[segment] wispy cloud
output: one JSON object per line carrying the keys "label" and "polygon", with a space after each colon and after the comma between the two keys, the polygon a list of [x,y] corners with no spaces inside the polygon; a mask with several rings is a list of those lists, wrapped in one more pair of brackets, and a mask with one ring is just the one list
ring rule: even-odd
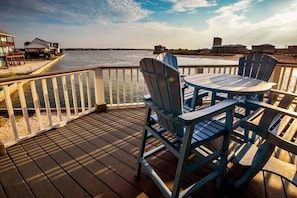
{"label": "wispy cloud", "polygon": [[115,22],[127,22],[136,21],[142,19],[150,14],[150,11],[141,8],[140,4],[132,0],[94,0],[90,1],[72,0],[20,0],[16,1],[6,0],[1,0],[1,6],[7,8],[0,11],[0,16],[3,18],[12,17],[21,21],[37,21],[44,20],[41,22],[46,22],[50,23],[54,21],[56,23],[76,23],[85,24],[91,23],[99,19],[101,20]]}
{"label": "wispy cloud", "polygon": [[204,31],[214,35],[223,37],[227,43],[236,41],[239,43],[249,43],[258,44],[269,43],[277,45],[281,45],[282,42],[287,44],[293,41],[292,36],[296,35],[297,29],[296,22],[297,24],[297,4],[295,3],[288,4],[286,10],[277,10],[277,12],[267,17],[261,21],[251,22],[247,16],[247,12],[249,12],[254,8],[255,4],[263,2],[258,0],[241,0],[236,3],[224,6],[215,11],[218,15],[207,20],[208,29]]}
{"label": "wispy cloud", "polygon": [[196,10],[197,8],[213,6],[217,5],[216,2],[216,1],[198,0],[168,0],[168,1],[173,3],[172,11],[181,12],[188,12],[188,11],[192,12]]}
{"label": "wispy cloud", "polygon": [[[280,46],[288,44],[296,44],[297,20],[297,0],[272,1],[262,0],[238,0],[233,3],[222,6],[220,1],[194,0],[105,0],[22,0],[15,1],[10,0],[1,0],[1,6],[6,8],[0,11],[0,28],[16,35],[17,46],[22,48],[24,41],[29,41],[37,37],[47,40],[61,43],[62,47],[130,47],[151,48],[155,45],[161,44],[171,48],[185,48],[194,49],[212,46],[212,37],[221,36],[224,44],[233,44],[238,43],[247,45],[269,43]],[[267,13],[262,12],[262,5],[271,5]],[[187,15],[198,10],[198,14]],[[209,7],[206,9],[198,9],[202,7]],[[254,10],[258,15],[254,16]]]}

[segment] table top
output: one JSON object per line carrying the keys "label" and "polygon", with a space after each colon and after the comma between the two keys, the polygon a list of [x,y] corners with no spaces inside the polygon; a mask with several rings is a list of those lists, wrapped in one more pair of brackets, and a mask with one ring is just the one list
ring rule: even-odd
{"label": "table top", "polygon": [[246,94],[257,93],[263,93],[271,89],[274,84],[275,83],[271,83],[253,78],[236,75],[222,74],[212,74],[208,73],[210,74],[198,74],[186,76],[184,79],[185,82],[192,86],[196,88],[200,88],[205,89],[210,91],[214,91],[226,93]]}

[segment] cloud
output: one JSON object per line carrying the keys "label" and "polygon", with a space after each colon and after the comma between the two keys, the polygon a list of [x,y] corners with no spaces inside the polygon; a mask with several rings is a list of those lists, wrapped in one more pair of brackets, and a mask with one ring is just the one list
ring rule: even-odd
{"label": "cloud", "polygon": [[227,5],[229,6],[224,6],[216,10],[217,16],[211,18],[207,20],[208,28],[204,32],[215,36],[219,36],[223,38],[225,44],[236,44],[232,42],[244,44],[263,44],[268,43],[279,46],[284,47],[284,43],[288,44],[289,43],[293,44],[297,42],[293,38],[297,31],[297,8],[296,10],[297,4],[296,3],[288,4],[286,10],[279,9],[278,12],[271,15],[267,15],[267,18],[261,21],[251,22],[247,16],[247,12],[251,12],[257,2],[260,3],[261,1],[246,0],[242,0],[233,4]]}
{"label": "cloud", "polygon": [[88,24],[99,19],[101,20],[115,22],[127,22],[136,21],[147,17],[150,13],[150,11],[141,8],[140,4],[132,0],[94,0],[90,1],[90,0],[85,1],[79,0],[21,0],[15,1],[7,0],[1,0],[1,6],[6,8],[1,10],[0,15],[2,19],[8,18],[22,21],[29,21],[53,23]]}
{"label": "cloud", "polygon": [[198,8],[204,7],[208,7],[218,5],[214,2],[216,1],[199,0],[168,0],[168,1],[173,3],[172,11],[181,12],[185,12],[189,11],[193,12],[194,11]]}

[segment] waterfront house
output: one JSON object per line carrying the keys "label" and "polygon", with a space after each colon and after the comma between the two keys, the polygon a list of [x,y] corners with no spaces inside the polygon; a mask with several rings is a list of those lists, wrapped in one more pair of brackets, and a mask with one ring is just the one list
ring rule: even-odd
{"label": "waterfront house", "polygon": [[42,57],[49,57],[51,54],[55,54],[60,53],[59,45],[60,44],[56,43],[49,42],[39,38],[35,38],[32,42],[26,43],[25,44],[24,48],[27,56],[31,58]]}
{"label": "waterfront house", "polygon": [[16,51],[15,48],[14,38],[15,36],[7,32],[0,30],[0,67],[11,65],[21,64],[21,62],[22,60],[25,64],[24,57],[24,53],[22,52]]}

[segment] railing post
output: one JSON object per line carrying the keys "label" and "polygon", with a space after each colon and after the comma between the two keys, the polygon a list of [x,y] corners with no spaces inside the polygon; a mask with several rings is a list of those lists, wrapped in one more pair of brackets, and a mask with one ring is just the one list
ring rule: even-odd
{"label": "railing post", "polygon": [[203,67],[196,67],[195,70],[195,74],[198,74],[203,73]]}
{"label": "railing post", "polygon": [[103,72],[103,69],[99,68],[98,68],[94,70],[94,83],[95,95],[96,111],[98,112],[102,112],[106,110],[106,106],[104,90]]}

